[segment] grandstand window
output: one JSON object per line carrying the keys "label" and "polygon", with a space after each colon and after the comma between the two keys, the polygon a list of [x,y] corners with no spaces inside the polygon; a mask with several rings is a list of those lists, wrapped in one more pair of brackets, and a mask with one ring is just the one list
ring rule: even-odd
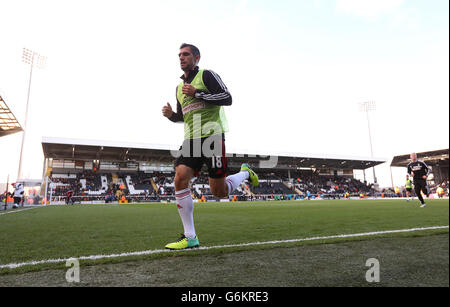
{"label": "grandstand window", "polygon": [[100,164],[100,169],[103,170],[119,170],[119,165],[118,163],[103,161],[101,161]]}
{"label": "grandstand window", "polygon": [[93,168],[93,162],[89,161],[90,162],[85,162],[84,165],[84,169],[87,170],[92,170]]}
{"label": "grandstand window", "polygon": [[137,171],[138,169],[138,163],[134,162],[124,162],[119,164],[120,170],[124,170]]}
{"label": "grandstand window", "polygon": [[65,160],[64,163],[64,168],[68,168],[73,169],[75,168],[75,163],[76,162],[72,161]]}
{"label": "grandstand window", "polygon": [[156,163],[141,162],[139,165],[139,169],[142,171],[147,172],[173,172],[174,170],[174,168],[172,164]]}
{"label": "grandstand window", "polygon": [[82,171],[84,163],[83,161],[75,161],[75,168],[77,169],[81,169]]}
{"label": "grandstand window", "polygon": [[53,160],[51,164],[51,167],[56,168],[64,168],[64,160]]}

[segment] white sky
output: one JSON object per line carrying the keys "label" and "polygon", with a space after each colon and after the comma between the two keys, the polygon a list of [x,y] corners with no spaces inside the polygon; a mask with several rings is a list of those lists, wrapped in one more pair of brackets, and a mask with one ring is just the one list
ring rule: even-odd
{"label": "white sky", "polygon": [[[42,176],[43,157],[40,143],[42,136],[177,145],[182,143],[183,126],[171,123],[161,115],[161,108],[167,101],[176,106],[175,89],[181,75],[177,55],[180,44],[186,42],[196,44],[202,52],[200,67],[215,70],[221,77],[233,95],[233,106],[225,108],[231,130],[227,137],[227,146],[234,149],[294,152],[370,157],[367,118],[358,110],[358,102],[376,100],[377,109],[370,114],[374,156],[387,159],[387,163],[375,169],[381,186],[391,186],[389,164],[394,155],[449,148],[449,0],[358,0],[264,1],[258,0],[136,1],[111,1],[1,0],[0,7],[0,93],[20,122],[24,123],[29,67],[21,62],[23,47],[30,48],[47,57],[46,69],[33,71],[28,128],[22,172],[26,178],[38,178]],[[5,182],[9,173],[11,181],[16,180],[22,133],[0,138],[0,182]],[[404,185],[404,169],[394,169],[394,185]],[[366,172],[368,181],[372,181],[371,170]]]}

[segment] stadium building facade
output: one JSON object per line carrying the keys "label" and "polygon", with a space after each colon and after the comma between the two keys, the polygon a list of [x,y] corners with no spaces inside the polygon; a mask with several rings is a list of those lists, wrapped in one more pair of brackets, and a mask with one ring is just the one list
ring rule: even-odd
{"label": "stadium building facade", "polygon": [[[118,201],[122,200],[135,201],[172,200],[174,195],[173,177],[174,173],[174,161],[179,153],[177,149],[166,145],[58,138],[43,137],[42,142],[44,157],[42,194],[46,190],[52,192],[52,196],[62,198],[68,190],[76,189],[75,196],[82,200],[106,201],[111,200]],[[229,199],[238,199],[249,198],[264,199],[330,196],[344,196],[345,192],[370,194],[371,190],[370,186],[355,179],[354,171],[367,169],[386,162],[384,159],[356,157],[275,152],[253,152],[231,151],[227,154],[230,173],[238,172],[242,163],[249,163],[260,175],[261,186],[254,189],[244,184]],[[209,190],[206,173],[195,178],[192,184],[194,198],[210,200],[214,199]],[[51,188],[48,182],[52,183]]]}

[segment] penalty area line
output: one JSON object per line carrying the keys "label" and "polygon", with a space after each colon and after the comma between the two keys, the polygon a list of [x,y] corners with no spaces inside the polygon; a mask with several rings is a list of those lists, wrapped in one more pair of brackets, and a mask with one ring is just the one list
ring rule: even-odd
{"label": "penalty area line", "polygon": [[178,251],[163,249],[121,253],[117,254],[84,256],[77,257],[40,260],[18,263],[13,263],[0,265],[0,269],[14,269],[26,266],[33,266],[41,264],[60,263],[75,259],[80,260],[95,260],[115,258],[147,255],[180,252],[185,252],[203,250],[221,249],[243,247],[289,243],[309,241],[333,239],[346,238],[360,237],[380,235],[387,234],[412,232],[443,229],[447,229],[450,227],[448,226],[437,226],[407,229],[370,232],[363,233],[347,234],[335,235],[316,237],[293,239],[256,242],[234,244],[213,246],[206,246],[193,249]]}

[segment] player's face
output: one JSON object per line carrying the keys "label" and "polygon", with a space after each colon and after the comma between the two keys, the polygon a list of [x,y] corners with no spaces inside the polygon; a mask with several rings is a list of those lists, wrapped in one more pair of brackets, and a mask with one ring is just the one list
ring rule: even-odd
{"label": "player's face", "polygon": [[180,62],[180,66],[183,71],[189,71],[193,69],[197,64],[198,60],[198,57],[194,57],[193,53],[191,51],[190,47],[185,47],[180,49],[179,58]]}
{"label": "player's face", "polygon": [[410,156],[411,159],[414,163],[417,159],[417,155],[414,153],[413,152]]}

